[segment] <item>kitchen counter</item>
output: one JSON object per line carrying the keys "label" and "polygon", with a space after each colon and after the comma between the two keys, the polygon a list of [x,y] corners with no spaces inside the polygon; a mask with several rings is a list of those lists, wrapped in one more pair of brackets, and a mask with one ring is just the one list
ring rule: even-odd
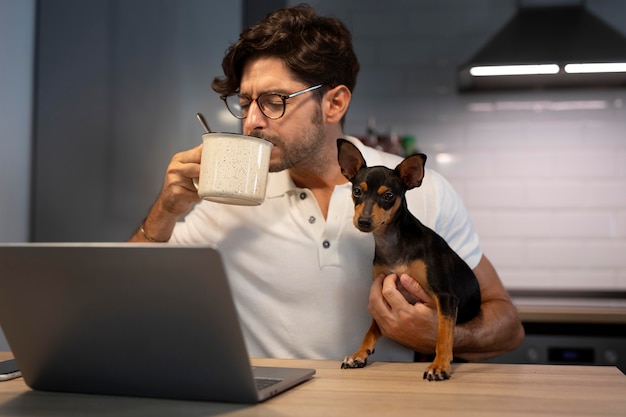
{"label": "kitchen counter", "polygon": [[523,322],[544,323],[571,323],[626,324],[626,292],[609,292],[589,291],[585,292],[575,291],[554,291],[510,290],[510,294]]}
{"label": "kitchen counter", "polygon": [[518,348],[490,360],[489,362],[527,364],[613,365],[626,372],[626,292],[576,291],[556,291],[508,290],[518,310],[526,332],[526,337]]}

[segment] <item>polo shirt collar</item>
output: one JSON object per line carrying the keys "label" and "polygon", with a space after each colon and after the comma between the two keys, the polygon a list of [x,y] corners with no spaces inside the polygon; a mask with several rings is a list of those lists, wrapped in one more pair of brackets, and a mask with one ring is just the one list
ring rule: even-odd
{"label": "polo shirt collar", "polygon": [[275,198],[280,197],[286,194],[291,190],[298,190],[295,184],[291,178],[287,169],[280,172],[269,173],[268,177],[268,181],[266,194],[266,198]]}

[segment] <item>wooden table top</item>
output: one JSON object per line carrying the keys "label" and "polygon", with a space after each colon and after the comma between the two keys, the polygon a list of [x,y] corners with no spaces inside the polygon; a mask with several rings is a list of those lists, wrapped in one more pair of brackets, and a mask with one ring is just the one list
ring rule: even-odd
{"label": "wooden table top", "polygon": [[[439,417],[472,415],[481,417],[532,416],[626,416],[626,376],[615,367],[560,365],[520,365],[481,363],[453,365],[453,374],[450,380],[442,382],[428,382],[421,379],[426,363],[396,363],[374,362],[362,369],[340,369],[340,361],[253,359],[253,365],[305,367],[318,370],[315,378],[264,403],[253,406],[232,404],[41,392],[31,391],[21,378],[0,383],[0,416],[139,416],[294,416],[313,416],[317,417],[433,415]],[[10,357],[5,353],[0,353],[0,359]]]}

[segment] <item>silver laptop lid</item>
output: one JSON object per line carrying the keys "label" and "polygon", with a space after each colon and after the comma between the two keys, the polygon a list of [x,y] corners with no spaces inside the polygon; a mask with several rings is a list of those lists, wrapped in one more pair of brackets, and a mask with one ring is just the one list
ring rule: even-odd
{"label": "silver laptop lid", "polygon": [[40,390],[253,403],[259,400],[237,315],[220,255],[210,247],[186,247],[167,245],[117,244],[40,244],[0,245],[0,324],[22,371],[25,381],[31,388]]}

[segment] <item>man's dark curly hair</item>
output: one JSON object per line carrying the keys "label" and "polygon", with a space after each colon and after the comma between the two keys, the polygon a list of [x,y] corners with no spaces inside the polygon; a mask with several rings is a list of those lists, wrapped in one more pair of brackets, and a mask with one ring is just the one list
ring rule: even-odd
{"label": "man's dark curly hair", "polygon": [[263,21],[243,31],[238,41],[230,46],[222,62],[222,66],[225,77],[216,77],[212,83],[212,87],[219,95],[231,95],[238,92],[244,65],[252,59],[264,56],[280,58],[300,81],[308,85],[323,84],[331,88],[341,84],[354,91],[359,64],[353,49],[351,34],[344,24],[338,19],[317,15],[312,7],[303,3],[294,7],[280,9],[267,15]]}

